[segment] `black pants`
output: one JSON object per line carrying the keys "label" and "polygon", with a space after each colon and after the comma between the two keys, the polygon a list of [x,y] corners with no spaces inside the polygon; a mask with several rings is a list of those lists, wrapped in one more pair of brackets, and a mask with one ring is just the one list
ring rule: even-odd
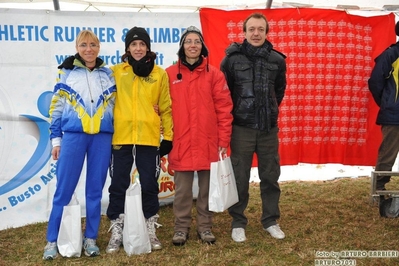
{"label": "black pants", "polygon": [[159,202],[158,195],[159,191],[158,178],[160,173],[159,169],[159,152],[158,147],[137,145],[125,145],[121,146],[113,146],[112,151],[112,157],[110,174],[111,178],[111,184],[109,188],[109,205],[107,211],[107,215],[109,219],[113,220],[119,217],[119,214],[124,213],[125,195],[128,188],[131,182],[131,178],[132,168],[135,162],[139,175],[140,182],[142,190],[142,194],[143,212],[146,219],[150,218],[158,212],[159,208]]}

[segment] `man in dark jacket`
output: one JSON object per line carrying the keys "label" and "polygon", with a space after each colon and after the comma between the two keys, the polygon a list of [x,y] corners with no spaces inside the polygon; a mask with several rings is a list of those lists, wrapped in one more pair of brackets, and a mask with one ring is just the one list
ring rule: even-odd
{"label": "man in dark jacket", "polygon": [[[381,129],[383,137],[378,153],[378,157],[375,169],[377,171],[392,171],[392,167],[399,151],[399,41],[395,44],[393,44],[380,54],[375,60],[375,64],[368,82],[369,88],[376,103],[380,109],[377,117],[376,124],[381,125]],[[385,190],[385,184],[390,181],[390,176],[380,176],[377,182],[377,190]],[[399,22],[397,22],[395,28],[396,35],[399,36]]]}
{"label": "man in dark jacket", "polygon": [[280,215],[279,206],[280,190],[278,182],[280,174],[278,128],[277,122],[280,105],[283,99],[286,87],[286,64],[284,55],[272,49],[273,45],[266,39],[269,27],[266,17],[260,13],[253,13],[244,21],[243,28],[245,36],[243,43],[234,43],[226,49],[226,55],[221,64],[221,69],[224,73],[233,99],[233,127],[231,141],[231,158],[236,180],[239,198],[239,202],[228,209],[232,219],[232,237],[235,242],[242,242],[246,241],[245,229],[249,219],[243,214],[248,204],[249,196],[248,192],[251,166],[254,153],[258,155],[258,167],[262,204],[262,213],[261,222],[264,229],[277,239],[283,239],[285,235],[276,222]]}

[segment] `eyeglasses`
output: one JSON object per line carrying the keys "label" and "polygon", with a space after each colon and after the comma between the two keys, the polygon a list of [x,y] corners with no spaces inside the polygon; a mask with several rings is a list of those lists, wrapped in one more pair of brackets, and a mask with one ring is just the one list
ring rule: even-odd
{"label": "eyeglasses", "polygon": [[85,49],[89,46],[90,48],[94,49],[99,47],[99,45],[92,43],[88,45],[85,43],[81,43],[83,44],[79,44],[78,47],[84,49]]}
{"label": "eyeglasses", "polygon": [[201,40],[193,40],[195,41],[191,40],[186,40],[185,39],[184,44],[191,45],[193,45],[191,44],[197,45],[197,46],[202,44]]}

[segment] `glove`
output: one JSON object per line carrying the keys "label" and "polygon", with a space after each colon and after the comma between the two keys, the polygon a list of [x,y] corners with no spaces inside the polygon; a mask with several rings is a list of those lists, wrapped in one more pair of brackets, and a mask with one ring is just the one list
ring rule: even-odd
{"label": "glove", "polygon": [[63,69],[61,68],[69,69],[73,69],[74,67],[73,63],[75,59],[75,56],[68,56],[70,57],[66,58],[62,64],[58,66],[58,69]]}
{"label": "glove", "polygon": [[163,156],[168,154],[172,149],[173,145],[172,146],[172,141],[164,140],[162,140],[160,146],[159,150],[160,152],[160,157],[162,158]]}

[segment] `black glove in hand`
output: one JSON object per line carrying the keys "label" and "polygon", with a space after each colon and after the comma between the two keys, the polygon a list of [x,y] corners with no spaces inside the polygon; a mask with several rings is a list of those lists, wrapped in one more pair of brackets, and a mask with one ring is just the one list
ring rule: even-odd
{"label": "black glove in hand", "polygon": [[173,146],[172,143],[172,141],[164,140],[162,140],[160,146],[159,151],[160,149],[160,157],[164,157],[163,156],[168,154],[171,150]]}

